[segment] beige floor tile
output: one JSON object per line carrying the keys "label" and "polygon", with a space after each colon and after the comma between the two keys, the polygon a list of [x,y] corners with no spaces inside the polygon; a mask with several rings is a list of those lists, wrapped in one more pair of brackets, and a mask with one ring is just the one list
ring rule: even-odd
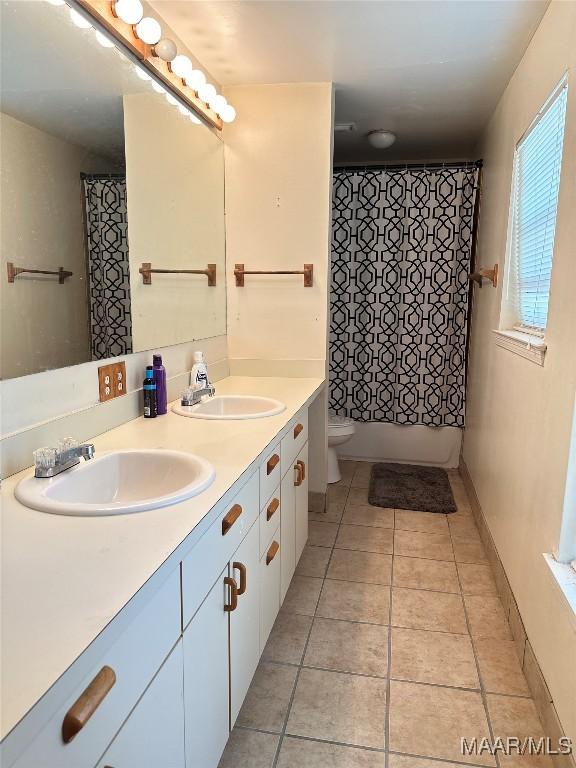
{"label": "beige floor tile", "polygon": [[395,530],[394,539],[394,554],[409,557],[417,557],[438,560],[453,561],[454,557],[450,535],[424,533],[399,530]]}
{"label": "beige floor tile", "polygon": [[340,549],[334,549],[327,574],[327,578],[375,584],[390,585],[392,568],[392,556],[387,554],[369,553],[360,551]]}
{"label": "beige floor tile", "polygon": [[454,518],[448,515],[448,522],[451,535],[460,541],[466,541],[477,542],[479,539],[479,533],[473,518],[471,517],[460,517]]}
{"label": "beige floor tile", "polygon": [[461,749],[461,738],[490,739],[490,734],[480,693],[449,688],[395,681],[391,681],[390,716],[390,750],[428,757],[490,765],[496,765],[494,758],[489,755],[466,756]]}
{"label": "beige floor tile", "polygon": [[338,530],[338,524],[327,522],[319,522],[311,521],[309,524],[309,531],[308,544],[312,546],[333,547]]}
{"label": "beige floor tile", "polygon": [[278,736],[259,732],[235,728],[231,733],[225,750],[220,761],[218,768],[272,768],[279,740]]}
{"label": "beige floor tile", "polygon": [[[545,735],[544,730],[538,716],[533,700],[528,698],[520,698],[488,694],[487,699],[488,709],[495,738],[499,737],[505,740],[510,737],[516,737],[521,740],[531,737],[537,742],[539,738]],[[499,759],[502,767],[508,768],[508,766],[530,766],[542,768],[552,766],[552,760],[550,756],[542,755],[519,755],[503,756]]]}
{"label": "beige floor tile", "polygon": [[286,594],[282,610],[286,613],[313,616],[314,614],[322,586],[323,580],[319,578],[308,577],[295,575]]}
{"label": "beige floor tile", "polygon": [[482,680],[485,690],[494,693],[524,696],[529,696],[530,692],[519,662],[515,642],[506,640],[476,639],[474,643]]}
{"label": "beige floor tile", "polygon": [[391,677],[417,682],[471,688],[479,688],[479,682],[472,645],[469,636],[392,627],[391,649]]}
{"label": "beige floor tile", "polygon": [[386,681],[375,678],[309,669],[302,669],[299,678],[287,726],[286,733],[359,746],[364,746],[383,749],[385,745],[385,719]]}
{"label": "beige floor tile", "polygon": [[237,719],[236,725],[279,733],[283,728],[296,678],[297,668],[292,666],[279,665],[261,661],[257,669]]}
{"label": "beige floor tile", "polygon": [[385,757],[384,753],[353,747],[347,747],[340,745],[294,738],[287,736],[283,741],[278,761],[277,768],[385,768]]}
{"label": "beige floor tile", "polygon": [[305,665],[338,671],[385,677],[388,669],[388,627],[375,625],[319,618],[317,617],[314,621],[308,644],[304,661]]}
{"label": "beige floor tile", "polygon": [[325,511],[317,512],[309,511],[309,521],[329,523],[340,523],[343,514],[344,506],[344,502],[331,502],[327,501]]}
{"label": "beige floor tile", "polygon": [[347,503],[348,506],[370,506],[368,500],[368,487],[364,488],[351,488],[348,496]]}
{"label": "beige floor tile", "polygon": [[327,489],[327,506],[343,511],[349,494],[349,488],[346,486],[340,486],[338,483],[333,485],[329,485]]}
{"label": "beige floor tile", "polygon": [[341,581],[335,581],[327,579],[324,583],[317,610],[317,616],[352,621],[357,621],[378,624],[389,624],[390,597],[390,588],[385,586]]}
{"label": "beige floor tile", "polygon": [[322,578],[325,576],[331,552],[330,548],[324,547],[317,547],[306,545],[303,551],[295,572],[299,575]]}
{"label": "beige floor tile", "polygon": [[391,554],[393,549],[393,529],[389,528],[380,528],[356,525],[341,525],[335,544],[336,548],[356,550],[386,554]]}
{"label": "beige floor tile", "polygon": [[448,534],[448,524],[446,519],[446,515],[439,513],[432,513],[398,509],[396,513],[395,528],[402,530],[413,531],[427,533]]}
{"label": "beige floor tile", "polygon": [[312,617],[286,613],[283,608],[277,617],[262,655],[263,660],[280,662],[285,663],[300,664],[302,659],[306,642],[312,623]]}
{"label": "beige floor tile", "polygon": [[491,567],[489,565],[465,563],[460,563],[457,565],[463,594],[474,595],[497,595],[497,588],[493,576]]}
{"label": "beige floor tile", "polygon": [[456,561],[462,563],[479,563],[484,564],[488,563],[483,545],[480,541],[475,542],[463,541],[453,538],[453,548]]}
{"label": "beige floor tile", "polygon": [[502,604],[498,597],[486,596],[475,596],[465,595],[464,599],[472,636],[476,638],[483,638],[513,640]]}
{"label": "beige floor tile", "polygon": [[455,594],[409,589],[392,588],[392,603],[391,622],[393,626],[397,626],[415,629],[422,629],[446,632],[457,634],[467,634],[467,628],[461,596]]}
{"label": "beige floor tile", "polygon": [[456,593],[460,593],[460,588],[456,566],[453,562],[418,558],[394,556],[393,580],[394,586]]}
{"label": "beige floor tile", "polygon": [[405,755],[389,754],[389,768],[457,768],[458,764],[444,761],[438,761],[431,759],[421,758]]}
{"label": "beige floor tile", "polygon": [[341,522],[344,524],[379,527],[386,528],[394,528],[394,509],[382,508],[367,506],[353,506],[347,505]]}

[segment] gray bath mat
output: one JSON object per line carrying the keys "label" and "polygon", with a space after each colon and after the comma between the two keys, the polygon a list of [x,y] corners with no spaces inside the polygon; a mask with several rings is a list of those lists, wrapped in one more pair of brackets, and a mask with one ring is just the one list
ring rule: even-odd
{"label": "gray bath mat", "polygon": [[442,513],[451,513],[457,510],[447,473],[441,468],[391,463],[377,463],[372,468],[370,480],[368,499],[371,505],[382,507]]}

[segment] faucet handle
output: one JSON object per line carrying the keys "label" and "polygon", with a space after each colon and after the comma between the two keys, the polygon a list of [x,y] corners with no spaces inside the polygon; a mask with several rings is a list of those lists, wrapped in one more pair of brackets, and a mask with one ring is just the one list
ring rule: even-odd
{"label": "faucet handle", "polygon": [[55,448],[49,447],[43,447],[34,451],[33,455],[36,468],[49,469],[56,467],[57,457],[57,452]]}

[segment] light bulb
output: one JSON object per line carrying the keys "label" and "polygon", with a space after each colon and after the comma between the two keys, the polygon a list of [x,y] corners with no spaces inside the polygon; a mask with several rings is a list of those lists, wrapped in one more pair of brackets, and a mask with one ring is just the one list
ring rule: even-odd
{"label": "light bulb", "polygon": [[155,80],[153,78],[151,83],[154,90],[158,93],[162,94],[162,93],[166,94],[167,93],[164,87]]}
{"label": "light bulb", "polygon": [[196,91],[201,87],[206,84],[206,77],[202,71],[193,69],[186,75],[185,79],[186,85]]}
{"label": "light bulb", "polygon": [[148,81],[152,80],[152,79],[148,73],[138,65],[134,65],[134,69],[137,75],[140,79],[144,81]]}
{"label": "light bulb", "polygon": [[227,105],[227,101],[223,95],[217,95],[210,101],[209,105],[216,113],[220,114],[223,108]]}
{"label": "light bulb", "polygon": [[210,83],[206,83],[198,88],[198,95],[201,100],[207,103],[213,98],[217,95],[215,87]]}
{"label": "light bulb", "polygon": [[177,76],[183,79],[192,71],[192,62],[187,56],[179,54],[171,61],[170,67],[173,73]]}
{"label": "light bulb", "polygon": [[202,122],[196,115],[189,111],[188,116],[191,122],[198,125],[202,124]]}
{"label": "light bulb", "polygon": [[171,62],[176,57],[177,51],[176,44],[171,40],[167,38],[162,38],[154,47],[154,55],[167,62]]}
{"label": "light bulb", "polygon": [[110,48],[114,47],[114,42],[100,31],[96,31],[96,39],[101,46],[105,48]]}
{"label": "light bulb", "polygon": [[78,27],[82,29],[86,29],[92,26],[90,22],[83,16],[79,12],[72,8],[70,8],[70,17],[73,23]]}
{"label": "light bulb", "polygon": [[236,110],[228,103],[219,113],[221,118],[223,122],[228,123],[233,122],[236,117]]}
{"label": "light bulb", "polygon": [[129,25],[135,25],[141,20],[144,14],[143,4],[138,0],[117,0],[114,5],[113,9],[116,16]]}
{"label": "light bulb", "polygon": [[162,32],[160,24],[154,19],[150,17],[144,17],[135,25],[135,32],[138,38],[148,45],[155,45],[161,38]]}

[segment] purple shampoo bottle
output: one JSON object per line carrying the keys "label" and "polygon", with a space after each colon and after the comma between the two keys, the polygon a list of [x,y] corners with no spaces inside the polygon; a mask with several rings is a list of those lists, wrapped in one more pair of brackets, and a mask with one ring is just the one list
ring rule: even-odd
{"label": "purple shampoo bottle", "polygon": [[166,370],[162,363],[162,357],[158,354],[153,354],[153,363],[154,379],[156,383],[156,388],[157,410],[158,415],[162,415],[167,413],[167,395],[166,374]]}

